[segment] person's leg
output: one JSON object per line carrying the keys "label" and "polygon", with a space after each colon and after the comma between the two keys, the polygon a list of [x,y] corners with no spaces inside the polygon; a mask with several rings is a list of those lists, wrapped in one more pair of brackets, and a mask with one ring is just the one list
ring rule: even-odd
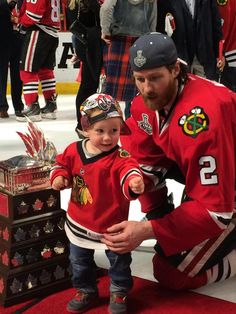
{"label": "person's leg", "polygon": [[33,121],[41,121],[41,117],[40,108],[38,101],[38,88],[39,82],[38,77],[38,73],[34,72],[29,72],[21,70],[20,71],[20,76],[23,83],[23,91],[25,102],[27,106],[27,108],[18,114],[16,114],[16,120],[22,122],[28,121],[26,117],[28,117]]}
{"label": "person's leg", "polygon": [[57,109],[56,98],[57,98],[56,91],[56,82],[54,72],[52,69],[45,68],[41,68],[39,71],[39,79],[41,83],[42,88],[42,92],[45,100],[45,105],[41,110],[41,114],[43,118],[52,119],[56,119],[56,113]]}
{"label": "person's leg", "polygon": [[158,242],[155,247],[157,253],[154,255],[153,262],[154,276],[162,285],[171,289],[179,290],[194,289],[213,282],[221,281],[236,275],[236,232],[234,222],[231,222],[228,226],[218,237],[206,240],[196,246],[188,251],[168,257],[164,256],[163,252],[160,248]]}
{"label": "person's leg", "polygon": [[88,63],[83,61],[82,65],[81,74],[81,80],[79,89],[76,98],[76,108],[77,124],[77,128],[81,130],[81,120],[80,122],[81,117],[80,108],[82,103],[90,96],[95,93],[96,93],[97,87],[97,82],[94,81],[91,75]]}
{"label": "person's leg", "polygon": [[45,100],[45,106],[41,110],[41,114],[43,118],[52,119],[56,119],[56,115],[57,107],[56,100],[57,96],[56,91],[56,81],[54,72],[55,62],[55,58],[56,50],[58,46],[58,38],[49,35],[45,33],[40,35],[47,45],[41,42],[40,43],[41,47],[44,47],[45,51],[42,54],[42,60],[41,65],[38,72],[39,74],[39,79],[41,83],[43,95]]}
{"label": "person's leg", "polygon": [[23,83],[23,93],[25,101],[27,108],[20,113],[16,115],[16,121],[27,121],[27,116],[33,121],[41,121],[41,117],[40,108],[38,101],[38,88],[39,82],[38,73],[40,66],[41,59],[37,52],[40,51],[40,43],[42,40],[40,30],[35,31],[28,31],[23,39],[20,60],[20,77]]}
{"label": "person's leg", "polygon": [[75,312],[83,311],[95,305],[98,298],[98,293],[96,281],[96,265],[94,261],[94,250],[90,250],[85,248],[82,248],[70,243],[70,254],[69,256],[72,268],[72,283],[74,288],[76,288],[77,292],[75,296],[67,305],[67,310],[72,313],[77,313]]}
{"label": "person's leg", "polygon": [[3,48],[5,49],[1,48],[0,55],[0,117],[3,118],[7,118],[8,116],[7,112],[9,107],[7,100],[6,93],[7,89],[7,85],[8,67],[9,57],[10,51],[8,46],[7,45]]}
{"label": "person's leg", "polygon": [[133,284],[133,279],[131,275],[130,265],[132,261],[131,255],[130,253],[122,254],[117,254],[109,250],[106,250],[106,254],[110,262],[110,266],[108,270],[109,277],[111,278],[110,291],[110,302],[109,307],[110,313],[126,313],[127,309],[126,296],[127,298],[128,291],[132,288]]}
{"label": "person's leg", "polygon": [[11,49],[10,64],[11,89],[11,93],[12,101],[15,112],[20,112],[24,109],[24,105],[22,101],[22,90],[23,84],[20,77],[20,70],[19,66],[20,58],[20,53],[22,42],[22,40],[19,33],[14,32],[13,37]]}
{"label": "person's leg", "polygon": [[96,276],[96,266],[94,260],[94,250],[87,249],[79,247],[71,243],[70,246],[70,254],[69,256],[72,268],[72,283],[74,288],[82,290],[86,292],[93,293],[97,293]]}

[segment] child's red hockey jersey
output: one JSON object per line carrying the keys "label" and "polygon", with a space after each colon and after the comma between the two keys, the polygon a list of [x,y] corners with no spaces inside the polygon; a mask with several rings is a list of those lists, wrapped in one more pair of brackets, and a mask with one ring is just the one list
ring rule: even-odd
{"label": "child's red hockey jersey", "polygon": [[99,243],[102,235],[108,227],[114,224],[128,219],[129,201],[138,197],[130,192],[129,187],[129,180],[135,176],[142,176],[137,163],[127,152],[118,146],[114,147],[111,151],[88,158],[85,154],[83,148],[83,142],[79,141],[71,144],[66,148],[63,154],[57,156],[56,163],[52,169],[51,174],[51,182],[56,176],[61,175],[67,178],[72,186],[72,193],[67,212],[66,233],[71,242],[82,247],[92,248],[96,248],[95,242]]}

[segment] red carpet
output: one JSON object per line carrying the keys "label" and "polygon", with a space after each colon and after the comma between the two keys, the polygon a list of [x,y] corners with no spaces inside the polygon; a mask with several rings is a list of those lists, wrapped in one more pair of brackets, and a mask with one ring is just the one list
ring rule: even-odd
{"label": "red carpet", "polygon": [[[191,292],[176,292],[163,289],[157,283],[135,277],[133,290],[130,294],[128,304],[128,314],[180,314],[220,314],[224,313],[231,314],[236,314],[236,304]],[[75,290],[71,288],[47,297],[24,312],[16,311],[24,305],[22,304],[15,305],[11,307],[4,308],[0,306],[0,314],[7,314],[19,313],[30,314],[66,314],[66,304],[74,295]],[[107,276],[106,276],[99,279],[99,284],[100,302],[97,307],[86,312],[88,314],[107,314],[107,306],[109,299],[108,286],[109,280]]]}

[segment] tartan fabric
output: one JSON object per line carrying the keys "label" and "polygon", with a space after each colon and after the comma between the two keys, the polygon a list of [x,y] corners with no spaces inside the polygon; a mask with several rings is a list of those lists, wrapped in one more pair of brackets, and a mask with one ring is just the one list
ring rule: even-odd
{"label": "tartan fabric", "polygon": [[103,54],[104,62],[104,66],[106,77],[106,82],[105,93],[109,94],[119,101],[131,101],[137,93],[137,90],[134,81],[132,77],[132,73],[129,62],[129,49],[137,38],[138,37],[124,36],[111,36],[111,45],[104,45],[104,50]]}

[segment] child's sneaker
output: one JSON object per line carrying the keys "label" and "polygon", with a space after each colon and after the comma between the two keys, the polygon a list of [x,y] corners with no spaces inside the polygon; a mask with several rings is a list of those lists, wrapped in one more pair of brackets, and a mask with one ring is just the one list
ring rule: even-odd
{"label": "child's sneaker", "polygon": [[68,302],[67,307],[67,311],[70,313],[82,313],[87,310],[95,306],[98,300],[98,293],[94,292],[95,293],[86,293],[80,290],[77,290],[77,292],[75,296],[72,300]]}
{"label": "child's sneaker", "polygon": [[127,295],[124,293],[118,292],[116,293],[111,293],[110,297],[109,312],[111,314],[126,314],[127,312]]}

